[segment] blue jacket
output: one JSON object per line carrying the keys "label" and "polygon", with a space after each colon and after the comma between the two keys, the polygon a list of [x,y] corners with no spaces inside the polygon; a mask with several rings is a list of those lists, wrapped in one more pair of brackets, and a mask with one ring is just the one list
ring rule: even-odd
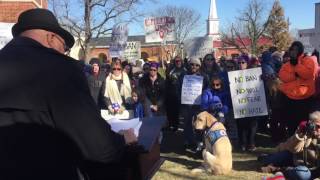
{"label": "blue jacket", "polygon": [[[210,111],[215,107],[217,111],[223,112],[224,114],[228,113],[229,109],[227,105],[228,103],[228,97],[226,92],[224,91],[216,91],[210,88],[208,89],[207,89],[202,93],[201,100],[201,110],[206,111]],[[219,105],[220,104],[222,105]]]}
{"label": "blue jacket", "polygon": [[264,52],[262,55],[262,61],[261,65],[262,69],[262,72],[264,76],[276,76],[276,75],[279,71],[281,67],[281,62],[275,58],[273,58],[271,53],[269,52]]}
{"label": "blue jacket", "polygon": [[142,103],[138,102],[138,103],[133,104],[134,118],[143,118],[144,116],[144,109]]}

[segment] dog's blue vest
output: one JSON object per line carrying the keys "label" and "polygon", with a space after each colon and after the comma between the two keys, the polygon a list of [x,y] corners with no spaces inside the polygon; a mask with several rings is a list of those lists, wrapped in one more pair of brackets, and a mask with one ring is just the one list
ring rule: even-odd
{"label": "dog's blue vest", "polygon": [[215,145],[214,144],[218,139],[222,137],[227,136],[227,134],[225,130],[218,130],[212,131],[208,130],[208,133],[207,131],[206,135],[208,138],[211,145]]}

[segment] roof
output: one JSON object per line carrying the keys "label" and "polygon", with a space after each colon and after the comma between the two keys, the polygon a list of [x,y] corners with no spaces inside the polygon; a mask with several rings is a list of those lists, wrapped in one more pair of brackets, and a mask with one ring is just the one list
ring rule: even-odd
{"label": "roof", "polygon": [[[109,47],[109,46],[111,42],[111,35],[110,37],[106,37],[92,38],[89,44],[89,46],[100,47]],[[141,42],[141,46],[143,47],[150,46],[158,46],[162,44],[160,42],[156,43],[146,43],[145,40],[145,35],[137,35],[135,36],[128,36],[128,42],[131,41],[137,41]],[[175,42],[173,42],[166,42],[171,44]]]}
{"label": "roof", "polygon": [[[250,38],[248,37],[243,37],[240,41],[240,38],[239,38],[236,40],[238,45],[242,48],[244,43],[245,46],[250,46],[251,42]],[[213,41],[213,47],[218,48],[224,47],[222,48],[229,48],[234,46],[224,43],[222,43],[224,42],[220,40],[218,41]],[[266,37],[261,37],[258,41],[258,45],[272,44],[272,43],[271,39],[270,39]],[[242,42],[241,41],[242,39]],[[243,44],[242,43],[243,42]]]}

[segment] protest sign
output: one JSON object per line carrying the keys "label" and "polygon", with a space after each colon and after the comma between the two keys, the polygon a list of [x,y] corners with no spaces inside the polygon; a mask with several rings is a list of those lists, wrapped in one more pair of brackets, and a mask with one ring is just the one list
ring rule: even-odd
{"label": "protest sign", "polygon": [[4,23],[0,22],[0,49],[1,49],[13,38],[11,33],[11,29],[14,24],[15,23]]}
{"label": "protest sign", "polygon": [[125,49],[127,44],[128,34],[128,29],[127,25],[115,25],[112,30],[112,40],[110,46],[109,52],[111,57],[122,57],[124,54]]}
{"label": "protest sign", "polygon": [[206,37],[197,37],[185,40],[184,43],[184,48],[188,57],[196,59],[202,58],[207,54],[214,54],[215,50],[216,50],[213,45],[214,38],[213,40],[213,38],[209,36],[204,36]]}
{"label": "protest sign", "polygon": [[265,92],[264,88],[264,84],[261,78],[260,79],[262,72],[261,68],[253,68],[251,69],[235,71],[228,72],[228,74],[230,85],[230,89],[232,100],[233,107],[234,111],[234,116],[236,119],[239,118],[259,116],[267,115],[268,113],[266,102]]}
{"label": "protest sign", "polygon": [[175,18],[173,17],[149,17],[144,20],[145,36],[146,39],[144,40],[148,43],[158,42],[171,41],[175,41]]}
{"label": "protest sign", "polygon": [[127,42],[126,48],[124,52],[124,58],[128,60],[131,64],[131,62],[134,63],[135,63],[135,60],[137,60],[141,58],[141,43],[138,41],[130,41],[132,42]]}
{"label": "protest sign", "polygon": [[201,103],[201,98],[203,82],[203,78],[202,76],[192,75],[185,75],[183,80],[181,96],[181,104],[198,105]]}

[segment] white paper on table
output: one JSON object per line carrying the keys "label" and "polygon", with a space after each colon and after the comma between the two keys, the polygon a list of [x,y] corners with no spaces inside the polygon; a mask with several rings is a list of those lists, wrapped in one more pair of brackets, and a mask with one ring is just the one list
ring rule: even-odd
{"label": "white paper on table", "polygon": [[131,128],[134,129],[134,133],[138,138],[139,134],[139,130],[142,124],[141,120],[140,122],[139,119],[140,118],[136,118],[128,120],[121,120],[113,118],[114,119],[107,120],[107,121],[110,125],[112,130],[117,133],[122,130],[126,130]]}

